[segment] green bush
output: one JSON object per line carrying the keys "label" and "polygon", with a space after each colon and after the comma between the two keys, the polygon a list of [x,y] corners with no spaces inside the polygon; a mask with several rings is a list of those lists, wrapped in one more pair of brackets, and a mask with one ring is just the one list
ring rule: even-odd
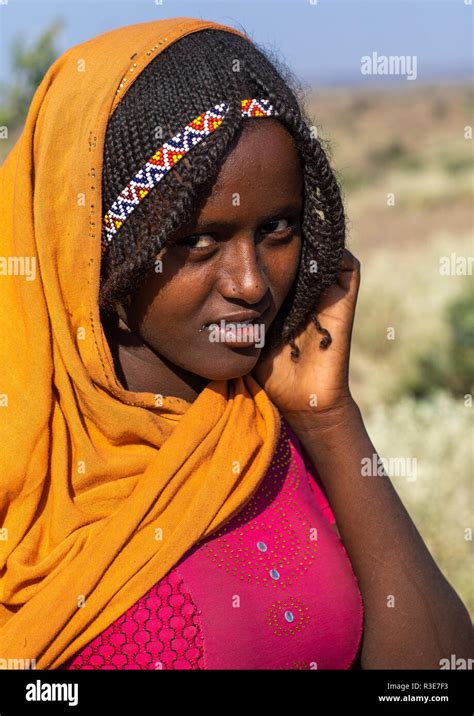
{"label": "green bush", "polygon": [[440,350],[440,345],[432,346],[418,358],[414,375],[406,382],[406,392],[419,398],[427,396],[434,391],[440,389],[447,390],[456,396],[462,396],[472,392],[474,384],[474,291],[469,285],[458,297],[449,303],[445,310],[446,324],[449,335],[449,339],[445,348]]}

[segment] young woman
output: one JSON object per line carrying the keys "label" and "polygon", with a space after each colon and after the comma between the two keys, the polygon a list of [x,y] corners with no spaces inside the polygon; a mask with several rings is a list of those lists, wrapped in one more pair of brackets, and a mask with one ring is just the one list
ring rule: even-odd
{"label": "young woman", "polygon": [[376,456],[348,384],[350,342],[360,275],[359,261],[346,249],[344,211],[337,182],[288,74],[242,33],[212,22],[180,18],[120,28],[69,50],[49,69],[33,100],[23,134],[2,168],[2,254],[36,258],[37,274],[33,281],[18,274],[2,278],[1,326],[3,362],[9,365],[3,384],[3,457],[0,652],[1,660],[34,659],[39,669],[258,669],[439,668],[442,657],[468,657],[473,645],[468,611],[436,565],[386,475],[364,476],[361,461]]}

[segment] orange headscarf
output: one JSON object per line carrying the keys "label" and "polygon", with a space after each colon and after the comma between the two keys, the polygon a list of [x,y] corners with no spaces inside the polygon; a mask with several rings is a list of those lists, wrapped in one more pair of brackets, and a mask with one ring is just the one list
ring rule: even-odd
{"label": "orange headscarf", "polygon": [[0,366],[0,467],[0,666],[10,659],[36,659],[36,668],[56,668],[109,625],[166,574],[193,545],[228,521],[253,495],[271,462],[280,429],[279,412],[250,374],[233,381],[211,381],[193,402],[125,390],[118,382],[100,320],[98,302],[100,260],[101,184],[104,139],[107,121],[129,85],[158,52],[185,35],[208,27],[241,34],[233,28],[191,18],[178,18],[138,24],[111,31],[68,50],[51,66],[34,95],[22,134],[0,170]]}

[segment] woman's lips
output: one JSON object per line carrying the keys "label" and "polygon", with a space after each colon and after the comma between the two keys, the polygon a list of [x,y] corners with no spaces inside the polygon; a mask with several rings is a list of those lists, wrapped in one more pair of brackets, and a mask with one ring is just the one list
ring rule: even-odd
{"label": "woman's lips", "polygon": [[221,320],[219,323],[211,324],[207,326],[203,329],[210,343],[221,343],[229,345],[233,347],[248,347],[250,346],[263,347],[265,336],[265,321],[257,321],[233,322]]}

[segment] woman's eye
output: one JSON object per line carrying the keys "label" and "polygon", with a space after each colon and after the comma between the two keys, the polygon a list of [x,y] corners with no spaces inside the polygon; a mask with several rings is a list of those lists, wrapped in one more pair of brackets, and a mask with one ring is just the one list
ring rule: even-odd
{"label": "woman's eye", "polygon": [[287,233],[289,229],[293,228],[294,221],[287,218],[282,218],[273,220],[267,223],[264,228],[263,233],[269,234],[276,233]]}
{"label": "woman's eye", "polygon": [[213,238],[209,235],[204,234],[202,235],[191,235],[180,241],[179,240],[179,245],[187,247],[193,249],[207,249],[214,242]]}
{"label": "woman's eye", "polygon": [[[193,234],[176,241],[177,246],[181,246],[194,251],[206,250],[217,243],[211,234]],[[289,217],[271,220],[264,225],[262,232],[264,235],[271,234],[280,234],[286,236],[291,233],[295,225],[296,219]]]}

